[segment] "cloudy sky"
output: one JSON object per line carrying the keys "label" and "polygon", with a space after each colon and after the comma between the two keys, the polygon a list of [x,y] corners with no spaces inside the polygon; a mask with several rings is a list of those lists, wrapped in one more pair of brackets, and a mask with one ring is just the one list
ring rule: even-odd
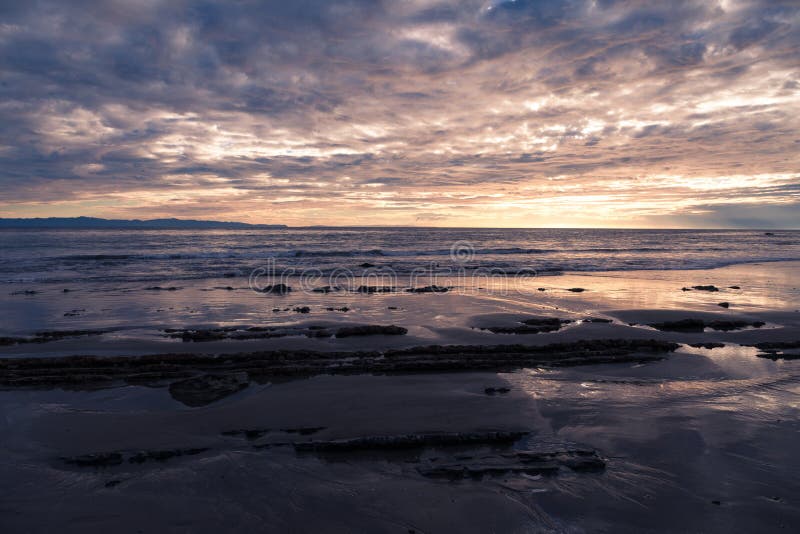
{"label": "cloudy sky", "polygon": [[0,217],[91,215],[118,218],[180,217],[310,225],[315,224],[471,226],[800,227],[800,2],[793,0],[711,0],[655,2],[632,0],[393,0],[190,1],[175,0],[33,0],[0,2]]}

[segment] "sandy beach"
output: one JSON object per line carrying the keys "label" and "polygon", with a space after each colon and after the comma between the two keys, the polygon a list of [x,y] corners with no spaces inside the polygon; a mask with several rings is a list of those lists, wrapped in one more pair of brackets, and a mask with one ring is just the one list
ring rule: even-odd
{"label": "sandy beach", "polygon": [[1,402],[0,520],[4,530],[36,532],[112,528],[126,532],[250,530],[276,532],[562,532],[779,531],[800,520],[797,411],[800,388],[797,262],[774,262],[706,270],[569,273],[464,287],[436,279],[448,291],[416,293],[402,283],[388,291],[295,291],[281,295],[258,293],[236,280],[183,283],[176,289],[88,286],[66,292],[50,284],[3,297],[10,319],[4,326],[0,365]]}

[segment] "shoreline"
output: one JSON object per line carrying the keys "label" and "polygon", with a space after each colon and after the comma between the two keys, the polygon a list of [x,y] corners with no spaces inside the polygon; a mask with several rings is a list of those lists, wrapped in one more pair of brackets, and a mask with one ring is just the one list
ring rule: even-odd
{"label": "shoreline", "polygon": [[10,531],[81,531],[125,525],[146,532],[168,523],[200,533],[235,528],[259,531],[307,530],[405,532],[570,531],[769,531],[800,522],[800,465],[793,451],[800,443],[800,317],[796,279],[800,262],[729,267],[703,271],[648,271],[635,275],[568,275],[533,279],[518,292],[328,293],[276,295],[209,288],[209,282],[173,291],[57,292],[3,298],[19,327],[3,333],[23,337],[0,347],[0,525]]}

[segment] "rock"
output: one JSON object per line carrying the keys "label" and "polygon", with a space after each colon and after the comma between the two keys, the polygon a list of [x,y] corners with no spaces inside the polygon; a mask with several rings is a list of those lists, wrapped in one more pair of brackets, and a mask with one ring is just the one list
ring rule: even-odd
{"label": "rock", "polygon": [[0,337],[0,346],[7,345],[30,343],[45,343],[59,340],[70,337],[76,337],[102,335],[108,331],[102,330],[67,330],[65,331],[43,331],[35,332],[32,337]]}
{"label": "rock", "polygon": [[774,361],[779,359],[788,360],[795,360],[800,359],[800,351],[796,352],[790,352],[800,348],[800,341],[791,341],[787,342],[762,342],[751,345],[763,351],[755,356],[770,359]]}
{"label": "rock", "polygon": [[[116,382],[159,384],[172,380],[171,392],[191,403],[211,401],[246,387],[245,377],[269,379],[278,376],[311,376],[321,374],[336,374],[482,371],[487,372],[507,372],[528,367],[557,367],[617,363],[643,363],[661,360],[680,346],[676,343],[650,339],[593,339],[540,345],[436,345],[399,349],[335,352],[303,350],[278,350],[223,354],[156,354],[136,356],[83,356],[0,358],[0,385],[11,387],[78,387],[91,388]],[[224,374],[220,379],[208,378],[212,373]],[[199,371],[209,374],[202,376],[186,377]],[[238,373],[239,379],[230,379],[232,373]]]}
{"label": "rock", "polygon": [[586,323],[611,323],[614,321],[611,319],[587,317],[589,318],[584,318],[582,321]]}
{"label": "rock", "polygon": [[178,332],[170,333],[168,337],[180,338],[185,342],[200,342],[215,341],[225,339],[229,336],[226,331],[222,329],[210,329],[208,330],[187,330]]}
{"label": "rock", "polygon": [[539,291],[542,292],[546,291],[546,288],[541,287],[536,289]]}
{"label": "rock", "polygon": [[198,407],[207,405],[231,395],[247,387],[249,383],[246,373],[235,373],[233,374],[208,374],[175,382],[169,385],[170,395],[176,400],[190,407]]}
{"label": "rock", "polygon": [[595,451],[583,449],[567,449],[559,451],[547,451],[521,450],[505,453],[485,454],[478,457],[467,457],[453,461],[423,466],[417,469],[423,476],[454,479],[469,478],[482,478],[486,476],[493,476],[513,474],[540,475],[556,475],[563,467],[575,472],[599,472],[605,469],[606,463]]}
{"label": "rock", "polygon": [[432,286],[428,286],[416,288],[410,288],[405,291],[415,293],[441,293],[448,292],[450,288],[434,285],[430,285]]}
{"label": "rock", "polygon": [[322,293],[326,294],[335,291],[339,291],[340,288],[332,286],[323,286],[321,287],[314,288],[313,287],[312,292],[318,293]]}
{"label": "rock", "polygon": [[505,394],[509,392],[510,392],[510,388],[506,387],[487,387],[484,391],[486,395]]}
{"label": "rock", "polygon": [[108,452],[106,453],[96,453],[62,458],[66,463],[84,467],[105,467],[119,465],[123,463],[123,457],[121,453],[117,452]]}
{"label": "rock", "polygon": [[358,266],[362,268],[370,268],[375,267],[375,265],[367,262],[365,262],[358,265]]}
{"label": "rock", "polygon": [[764,235],[767,236],[773,236],[776,235],[772,232],[765,232]]}
{"label": "rock", "polygon": [[306,306],[301,306],[303,307],[296,307],[292,310],[295,312],[303,314],[307,314],[310,313],[310,307]]}
{"label": "rock", "polygon": [[714,342],[702,342],[698,343],[693,343],[688,346],[696,348],[714,349],[715,348],[722,348],[726,345],[724,343]]}
{"label": "rock", "polygon": [[687,287],[682,287],[682,291],[686,292],[687,291],[691,291],[691,289]]}
{"label": "rock", "polygon": [[652,327],[662,331],[671,331],[693,333],[700,333],[704,331],[706,327],[719,331],[730,331],[749,327],[760,328],[766,324],[761,321],[748,322],[743,320],[716,320],[708,322],[701,319],[696,319],[690,318],[676,321],[668,321],[648,324]]}
{"label": "rock", "polygon": [[340,338],[358,336],[381,335],[404,335],[408,332],[406,328],[394,325],[359,325],[361,326],[343,327],[339,328],[335,333],[335,337]]}
{"label": "rock", "polygon": [[706,326],[705,320],[697,319],[684,319],[676,321],[668,321],[657,323],[651,323],[650,326],[658,330],[665,331],[690,332],[703,332]]}
{"label": "rock", "polygon": [[301,427],[299,428],[289,428],[281,429],[281,433],[282,432],[293,434],[306,435],[311,435],[319,432],[326,429],[326,427]]}
{"label": "rock", "polygon": [[166,287],[158,286],[149,286],[151,287],[146,287],[145,290],[154,291],[176,291],[182,288],[179,287],[173,286]]}
{"label": "rock", "polygon": [[146,461],[150,460],[162,462],[172,458],[187,455],[194,455],[199,454],[208,450],[208,448],[191,448],[189,449],[154,450],[144,451],[140,451],[134,454],[128,459],[129,463],[143,463]]}
{"label": "rock", "polygon": [[235,430],[223,431],[221,434],[225,436],[243,436],[249,440],[254,440],[259,438],[265,435],[270,432],[270,429],[243,429],[239,430]]}
{"label": "rock", "polygon": [[722,303],[718,303],[718,306],[728,309],[730,306],[729,302],[720,302]]}
{"label": "rock", "polygon": [[510,444],[528,435],[529,431],[495,431],[491,432],[441,433],[430,433],[408,434],[385,436],[372,436],[326,441],[316,441],[295,443],[294,448],[299,451],[332,452],[338,452],[364,450],[384,450],[429,447],[500,444]]}
{"label": "rock", "polygon": [[261,290],[262,293],[273,294],[286,294],[292,291],[291,287],[283,283],[279,283],[277,284],[269,285],[265,287]]}
{"label": "rock", "polygon": [[156,451],[140,451],[132,455],[127,461],[133,464],[138,464],[143,463],[149,460],[153,460],[158,462],[162,462],[178,456],[192,456],[207,451],[208,447],[198,447],[200,448],[188,449],[175,449]]}
{"label": "rock", "polygon": [[584,288],[574,287],[576,288],[571,288],[567,289],[568,291],[576,293],[580,293],[585,291],[585,289]]}
{"label": "rock", "polygon": [[393,286],[368,286],[362,285],[357,288],[356,292],[369,294],[378,293],[386,293],[395,292],[396,288]]}
{"label": "rock", "polygon": [[741,287],[737,285],[732,285],[734,286],[729,286],[729,289],[737,289],[735,290],[741,289]]}
{"label": "rock", "polygon": [[720,291],[718,290],[720,289],[713,285],[696,285],[691,287],[693,288],[692,289],[703,291],[716,292]]}
{"label": "rock", "polygon": [[762,342],[751,345],[757,348],[762,349],[789,349],[800,348],[800,341],[780,341],[776,342]]}
{"label": "rock", "polygon": [[760,328],[767,323],[760,321],[749,322],[740,320],[714,320],[706,324],[713,330],[722,331],[728,331],[742,329],[747,327]]}
{"label": "rock", "polygon": [[535,317],[520,321],[521,325],[517,326],[493,326],[481,328],[483,330],[487,330],[493,333],[502,334],[536,334],[557,331],[565,324],[571,323],[573,321],[564,319],[547,317]]}

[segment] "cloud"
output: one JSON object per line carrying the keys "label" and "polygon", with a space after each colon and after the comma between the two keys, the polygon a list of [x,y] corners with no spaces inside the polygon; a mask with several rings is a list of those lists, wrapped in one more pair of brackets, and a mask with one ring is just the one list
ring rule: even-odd
{"label": "cloud", "polygon": [[0,214],[45,215],[56,212],[107,216],[196,216],[296,224],[339,224],[362,222],[409,225],[421,221],[458,225],[550,225],[557,214],[562,225],[633,225],[685,220],[697,225],[745,223],[709,213],[727,213],[752,200],[785,213],[799,202],[800,99],[798,66],[800,9],[795,2],[762,0],[684,1],[661,5],[642,1],[467,0],[254,2],[166,0],[60,2],[44,0],[3,6],[0,49]]}

